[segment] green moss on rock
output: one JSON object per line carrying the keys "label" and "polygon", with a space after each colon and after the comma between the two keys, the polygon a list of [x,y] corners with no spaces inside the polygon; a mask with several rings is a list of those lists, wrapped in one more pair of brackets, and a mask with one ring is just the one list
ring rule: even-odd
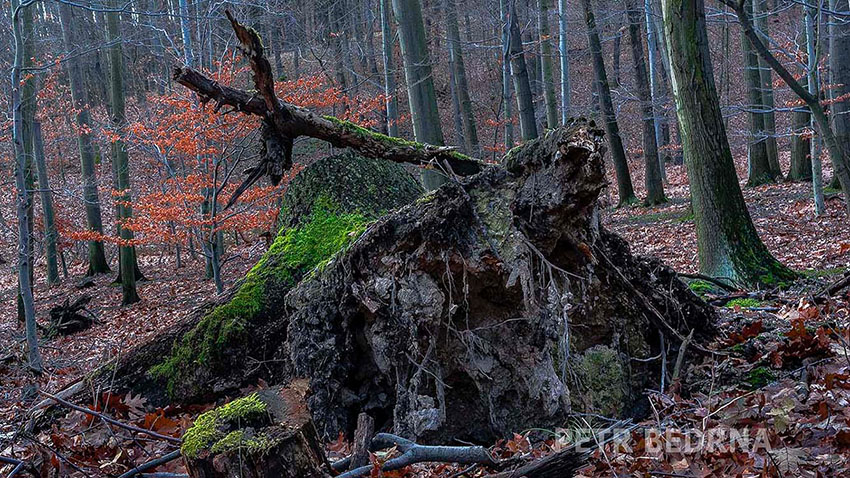
{"label": "green moss on rock", "polygon": [[[256,393],[233,401],[227,404],[201,414],[195,421],[192,427],[184,434],[181,452],[187,458],[196,458],[201,451],[207,449],[217,453],[239,447],[244,440],[241,429],[247,424],[267,420],[267,406]],[[231,431],[232,427],[237,429]]]}
{"label": "green moss on rock", "polygon": [[619,416],[625,403],[628,377],[623,369],[623,365],[616,351],[606,345],[597,345],[586,350],[574,359],[574,370],[578,379],[580,392],[572,397],[574,407],[590,413],[597,413],[608,416]]}

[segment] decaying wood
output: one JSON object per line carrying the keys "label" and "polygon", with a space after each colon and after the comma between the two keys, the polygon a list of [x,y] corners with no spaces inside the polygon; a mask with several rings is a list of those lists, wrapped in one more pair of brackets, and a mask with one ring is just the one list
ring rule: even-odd
{"label": "decaying wood", "polygon": [[423,166],[434,165],[462,176],[472,175],[481,171],[485,163],[456,152],[454,147],[438,146],[397,139],[367,130],[352,123],[332,117],[318,115],[306,109],[281,101],[274,90],[274,78],[269,62],[265,57],[262,43],[256,31],[246,27],[237,21],[230,12],[225,11],[240,43],[240,48],[250,62],[257,92],[253,94],[223,85],[188,67],[179,67],[174,70],[173,77],[176,82],[197,93],[202,103],[212,101],[216,104],[215,112],[228,105],[233,111],[263,117],[264,128],[269,127],[275,132],[275,150],[263,158],[258,166],[250,170],[249,175],[233,194],[228,204],[232,204],[239,195],[264,175],[270,175],[273,181],[281,179],[280,171],[288,170],[292,164],[292,146],[294,139],[300,136],[308,136],[326,141],[338,147],[349,147],[357,150],[364,156]]}
{"label": "decaying wood", "polygon": [[358,415],[357,427],[355,431],[351,461],[349,465],[349,471],[367,465],[369,462],[369,448],[374,431],[374,419],[364,412]]}
{"label": "decaying wood", "polygon": [[49,313],[50,317],[50,321],[44,333],[46,337],[54,337],[60,335],[69,335],[87,329],[93,324],[97,322],[97,317],[86,307],[92,298],[90,295],[83,295],[71,303],[70,298],[66,298],[63,304],[52,308]]}

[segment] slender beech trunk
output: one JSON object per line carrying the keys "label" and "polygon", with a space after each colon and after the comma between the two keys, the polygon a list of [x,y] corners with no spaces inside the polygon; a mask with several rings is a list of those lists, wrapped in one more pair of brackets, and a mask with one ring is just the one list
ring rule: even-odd
{"label": "slender beech trunk", "polygon": [[[444,142],[433,79],[431,65],[421,7],[419,0],[392,0],[394,15],[397,21],[402,55],[408,92],[409,105],[413,124],[414,134],[416,141],[442,146]],[[422,175],[423,184],[427,190],[435,189],[446,181],[445,176],[434,170],[423,170]]]}
{"label": "slender beech trunk", "polygon": [[191,30],[189,20],[189,13],[187,0],[178,0],[181,32],[183,44],[184,57],[185,66],[194,67],[194,56],[192,43]]}
{"label": "slender beech trunk", "polygon": [[636,203],[637,199],[634,193],[626,156],[622,141],[610,92],[602,51],[601,43],[592,7],[591,0],[582,0],[589,42],[596,80],[596,87],[602,114],[604,118],[605,129],[608,140],[615,169],[619,196],[619,205],[624,205]]}
{"label": "slender beech trunk", "polygon": [[517,16],[515,1],[512,0],[509,18],[510,65],[517,102],[522,140],[527,141],[534,139],[538,136],[534,109],[533,98],[528,70],[523,49],[523,44]]}
{"label": "slender beech trunk", "polygon": [[465,149],[467,153],[475,157],[480,157],[481,153],[479,143],[476,123],[472,107],[465,67],[457,17],[456,0],[444,0],[447,29],[447,39],[451,68],[451,72],[457,92]]}
{"label": "slender beech trunk", "polygon": [[[76,120],[78,131],[78,144],[81,161],[81,167],[83,182],[83,194],[88,230],[103,235],[102,217],[95,170],[95,158],[91,135],[92,124],[88,104],[88,95],[85,91],[79,62],[66,62],[72,99],[76,112]],[[71,52],[79,46],[76,37],[76,26],[71,6],[66,3],[60,3],[59,7],[63,38],[66,51]],[[89,275],[108,272],[110,271],[105,255],[103,241],[91,240],[88,244]]]}
{"label": "slender beech trunk", "polygon": [[384,93],[386,97],[386,118],[388,134],[394,137],[398,136],[398,104],[395,77],[395,70],[393,50],[393,38],[390,20],[390,9],[387,3],[390,0],[379,0],[380,4],[382,43],[382,50],[384,74]]}
{"label": "slender beech trunk", "polygon": [[[811,116],[807,107],[803,106],[797,106],[792,113],[792,129],[790,161],[790,167],[788,175],[788,180],[793,181],[806,181],[812,179],[811,146],[811,137],[805,134],[807,131],[811,131]],[[796,41],[798,50],[803,51],[807,49],[807,37],[804,19],[802,31],[797,37]],[[801,85],[808,89],[807,75],[801,75]]]}
{"label": "slender beech trunk", "polygon": [[29,192],[26,185],[26,174],[27,160],[24,148],[21,73],[24,62],[24,36],[33,34],[33,31],[23,31],[19,21],[23,9],[28,9],[29,5],[21,7],[18,0],[12,0],[11,6],[12,10],[11,17],[13,31],[14,53],[11,80],[12,134],[15,158],[15,181],[17,192],[16,210],[18,223],[17,264],[18,283],[22,301],[26,330],[26,339],[29,367],[35,374],[41,374],[43,367],[38,345],[37,328],[31,280],[31,271],[32,267],[29,236],[29,221],[27,210]]}
{"label": "slender beech trunk", "polygon": [[55,216],[52,192],[50,188],[47,167],[43,147],[43,140],[40,121],[34,121],[33,126],[33,142],[34,160],[36,168],[41,199],[44,229],[44,237],[47,268],[47,284],[52,285],[60,283],[58,265],[57,242],[58,235],[55,223]]}
{"label": "slender beech trunk", "polygon": [[571,97],[570,83],[569,64],[567,17],[567,0],[558,0],[559,36],[560,79],[561,109],[561,123],[566,124],[570,115]]}
{"label": "slender beech trunk", "polygon": [[552,35],[549,22],[550,0],[537,0],[538,12],[538,25],[541,55],[541,74],[546,113],[547,127],[552,130],[559,125],[558,110],[553,72],[554,67],[553,60]]}
{"label": "slender beech trunk", "polygon": [[664,0],[662,4],[666,40],[671,58],[671,76],[690,186],[692,205],[695,219],[700,267],[703,273],[713,276],[747,284],[773,284],[795,277],[794,273],[775,260],[761,241],[750,218],[738,181],[719,105],[710,56],[703,0]]}
{"label": "slender beech trunk", "polygon": [[[33,167],[32,161],[33,155],[33,126],[37,105],[37,87],[35,75],[28,75],[23,81],[21,104],[22,114],[22,138],[26,165],[24,171],[26,189],[31,192],[34,188]],[[21,24],[23,35],[23,68],[34,66],[35,44],[35,31],[33,25],[33,8],[23,8],[20,13]],[[34,199],[32,194],[28,194],[25,206],[28,222],[28,230],[26,238],[29,243],[30,282],[31,288],[34,283],[34,255],[33,251],[34,207]],[[25,309],[22,295],[18,289],[17,300],[18,318],[21,322],[25,321]]]}
{"label": "slender beech trunk", "polygon": [[508,0],[500,0],[500,16],[502,27],[502,104],[504,108],[504,142],[507,151],[514,147],[512,108],[511,107],[510,50],[510,28]]}
{"label": "slender beech trunk", "polygon": [[643,51],[642,35],[641,26],[643,22],[643,16],[641,11],[642,3],[639,7],[638,0],[627,0],[626,3],[630,44],[635,71],[637,90],[641,103],[643,131],[643,145],[645,165],[645,183],[647,191],[645,205],[654,205],[666,202],[663,187],[662,174],[658,156],[658,150],[649,77]]}
{"label": "slender beech trunk", "polygon": [[[747,86],[749,128],[748,143],[748,171],[747,186],[756,186],[772,182],[774,178],[769,164],[767,143],[765,133],[765,106],[763,102],[759,57],[751,43],[742,32],[741,42],[743,54],[745,78]],[[757,0],[747,0],[747,10],[752,13],[752,2]]]}
{"label": "slender beech trunk", "polygon": [[[818,46],[819,40],[819,29],[820,17],[819,11],[813,7],[808,7],[806,13],[806,22],[808,65],[807,84],[809,94],[819,100],[820,92],[820,85],[818,68],[819,62]],[[816,216],[822,215],[826,211],[823,187],[823,180],[820,137],[816,134],[812,139],[810,144],[811,150],[810,154],[812,166],[812,175],[814,210]],[[813,118],[812,130],[815,131],[814,118]]]}
{"label": "slender beech trunk", "polygon": [[[842,98],[842,100],[832,103],[832,116],[836,139],[843,152],[845,158],[850,158],[850,18],[831,15],[828,20],[829,28],[829,68],[831,76],[831,86],[830,92],[833,98]],[[846,2],[839,2],[839,0],[830,0],[831,11],[846,10],[850,8]],[[838,176],[834,174],[832,187],[837,185],[835,179]]]}
{"label": "slender beech trunk", "polygon": [[[656,140],[656,145],[660,148],[666,144],[663,140],[661,120],[659,118],[658,107],[665,95],[659,78],[658,69],[656,63],[656,57],[658,52],[659,34],[663,35],[663,32],[656,31],[651,0],[644,0],[644,11],[647,34],[647,47],[650,88],[652,99],[652,113],[654,132]],[[663,182],[667,182],[666,169],[666,154],[658,154],[660,172]]]}
{"label": "slender beech trunk", "polygon": [[[118,229],[121,242],[119,246],[119,268],[122,287],[122,305],[127,305],[140,301],[136,287],[136,270],[138,266],[133,242],[133,231],[122,225],[132,218],[131,193],[128,153],[123,139],[126,125],[123,56],[123,37],[121,33],[120,17],[117,11],[110,11],[106,14],[107,28],[107,43],[112,45],[109,48],[111,107],[111,120],[118,139],[113,140],[111,147],[113,166],[117,180],[118,195],[115,199],[118,204]],[[119,0],[111,0],[110,4],[113,9],[118,10],[120,6]]]}
{"label": "slender beech trunk", "polygon": [[[775,106],[773,84],[772,70],[765,60],[759,58],[759,69],[761,84],[760,89],[764,111],[763,119],[764,125],[764,131],[767,153],[771,176],[775,179],[782,179],[782,170],[779,162],[776,132]],[[766,0],[751,0],[753,4],[753,11],[758,33],[765,44],[769,44],[768,14],[769,10]]]}

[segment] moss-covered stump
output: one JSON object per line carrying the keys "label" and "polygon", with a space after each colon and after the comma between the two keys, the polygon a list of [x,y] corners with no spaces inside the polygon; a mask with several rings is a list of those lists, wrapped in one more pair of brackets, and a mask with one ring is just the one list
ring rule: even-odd
{"label": "moss-covered stump", "polygon": [[323,268],[362,233],[369,223],[387,212],[414,201],[423,191],[415,179],[398,164],[364,158],[348,153],[322,159],[308,166],[291,181],[283,200],[279,233],[269,250],[244,278],[219,299],[211,302],[157,340],[132,352],[121,361],[118,372],[119,386],[144,392],[154,401],[183,401],[214,398],[260,378],[275,384],[291,375],[288,370],[288,351],[286,341],[287,315],[283,298],[302,278]]}
{"label": "moss-covered stump", "polygon": [[293,478],[330,476],[329,467],[304,401],[306,385],[303,381],[295,381],[288,387],[277,387],[260,391],[204,413],[198,417],[193,425],[184,435],[181,451],[189,475],[193,478],[257,478],[274,477]]}
{"label": "moss-covered stump", "polygon": [[509,153],[502,166],[496,166],[459,183],[452,183],[377,221],[326,269],[295,287],[286,297],[291,313],[287,338],[294,375],[311,380],[307,402],[318,428],[329,438],[341,430],[352,431],[358,412],[370,413],[379,422],[392,421],[395,433],[414,439],[446,443],[454,437],[485,441],[521,430],[562,426],[572,411],[598,412],[613,416],[641,415],[644,389],[659,387],[661,363],[650,358],[658,355],[661,333],[673,351],[693,328],[698,338],[708,335],[714,312],[658,261],[631,256],[625,241],[599,227],[597,197],[604,186],[602,134],[594,126],[580,121],[569,128],[558,129]]}

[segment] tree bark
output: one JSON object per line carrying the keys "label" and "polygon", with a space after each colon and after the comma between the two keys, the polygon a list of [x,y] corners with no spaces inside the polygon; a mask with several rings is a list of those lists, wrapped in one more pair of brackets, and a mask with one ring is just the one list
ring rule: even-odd
{"label": "tree bark", "polygon": [[33,373],[41,374],[43,366],[38,346],[37,328],[31,278],[32,267],[29,236],[30,229],[27,205],[30,201],[26,180],[27,159],[24,146],[22,99],[21,91],[22,79],[21,69],[24,63],[24,35],[33,35],[33,31],[23,31],[19,21],[23,9],[29,9],[31,4],[22,5],[16,0],[12,0],[11,9],[14,49],[14,59],[12,67],[11,84],[12,93],[11,102],[13,116],[12,121],[12,135],[14,146],[15,161],[16,209],[18,226],[17,231],[17,269],[18,283],[25,320],[28,364]]}
{"label": "tree bark", "polygon": [[514,147],[513,126],[513,118],[511,104],[511,94],[510,53],[511,49],[510,44],[510,15],[508,2],[511,0],[500,0],[500,10],[502,49],[501,63],[502,71],[502,105],[504,109],[504,139],[505,149],[509,150]]}
{"label": "tree bark", "polygon": [[[763,59],[759,58],[759,71],[761,84],[760,89],[764,111],[763,119],[764,125],[764,131],[767,153],[771,176],[776,180],[782,178],[782,171],[779,161],[776,131],[775,106],[772,73],[772,69]],[[765,44],[769,44],[768,14],[769,10],[766,0],[752,0],[754,16],[760,37]]]}
{"label": "tree bark", "polygon": [[469,91],[457,18],[456,0],[444,0],[444,6],[446,14],[447,42],[449,50],[451,72],[457,95],[465,149],[466,153],[480,158],[480,148],[476,123]]}
{"label": "tree bark", "polygon": [[511,8],[509,12],[509,26],[510,67],[517,103],[522,139],[526,141],[537,138],[538,135],[533,100],[533,95],[529,78],[529,74],[525,58],[521,33],[518,21],[515,0],[511,0]]}
{"label": "tree bark", "polygon": [[718,100],[710,58],[703,0],[664,0],[662,4],[666,38],[671,59],[671,75],[690,187],[697,234],[698,250],[701,271],[708,275],[746,284],[774,284],[795,277],[794,273],[778,262],[760,240],[751,219],[739,186]]}
{"label": "tree bark", "polygon": [[[658,110],[663,111],[663,106],[659,107],[662,100],[666,95],[662,87],[656,64],[656,57],[658,52],[659,34],[661,34],[663,39],[663,32],[656,31],[651,0],[644,0],[644,11],[647,34],[647,45],[650,88],[652,99],[652,114],[656,143],[659,149],[666,144],[662,132],[661,120],[659,116]],[[662,182],[667,182],[666,169],[666,158],[670,155],[658,153],[658,156]]]}
{"label": "tree bark", "polygon": [[[811,116],[807,107],[803,106],[796,106],[792,114],[792,136],[790,142],[791,151],[790,156],[790,166],[788,180],[793,181],[806,181],[812,179],[811,147],[811,136],[803,136],[811,131]],[[797,47],[801,52],[807,49],[806,20],[802,22],[803,28],[797,39]],[[808,76],[804,73],[801,77],[801,84],[804,88],[808,88]]]}
{"label": "tree bark", "polygon": [[559,125],[558,110],[555,88],[552,40],[552,33],[550,27],[549,18],[551,6],[551,0],[537,0],[538,12],[538,25],[541,55],[541,74],[546,113],[547,128],[553,129]]}
{"label": "tree bark", "polygon": [[132,219],[131,190],[128,153],[123,139],[126,130],[123,53],[121,28],[118,10],[120,6],[117,0],[111,0],[110,5],[115,11],[107,12],[107,42],[111,45],[108,51],[110,66],[111,119],[116,137],[111,144],[113,166],[117,180],[118,196],[115,197],[118,212],[117,223],[121,243],[119,247],[119,267],[122,290],[122,305],[128,305],[139,301],[136,285],[136,273],[138,266],[134,247],[132,243],[134,236],[132,230],[122,224]]}
{"label": "tree bark", "polygon": [[638,5],[638,0],[627,0],[626,3],[632,58],[634,65],[637,90],[641,102],[642,120],[643,148],[645,164],[645,183],[647,191],[647,196],[644,202],[647,205],[656,205],[666,202],[663,188],[662,173],[659,161],[652,98],[646,64],[643,52],[641,25],[643,21],[641,9]]}
{"label": "tree bark", "polygon": [[[88,105],[88,95],[85,91],[79,62],[71,61],[66,63],[72,99],[76,113],[76,125],[78,129],[78,146],[80,155],[83,184],[83,198],[85,206],[87,225],[89,230],[101,235],[103,234],[102,216],[95,170],[95,159],[91,136],[92,123]],[[64,3],[60,3],[59,8],[63,39],[66,51],[70,53],[78,47],[76,35],[76,25],[71,5]],[[89,275],[108,272],[110,271],[105,255],[103,241],[89,240],[88,245]]]}
{"label": "tree bark", "polygon": [[[818,46],[820,42],[819,36],[820,12],[813,7],[807,7],[805,12],[808,62],[807,85],[809,93],[820,103],[820,75],[818,70],[819,58]],[[814,205],[814,212],[816,216],[822,215],[826,209],[824,196],[821,151],[821,138],[814,134],[810,143],[810,155],[812,167],[812,182]],[[811,130],[815,131],[814,115],[812,115]]]}
{"label": "tree bark", "polygon": [[607,136],[616,173],[619,199],[618,205],[625,205],[632,204],[638,201],[634,193],[626,155],[619,129],[610,91],[599,34],[592,7],[591,0],[582,0],[589,42],[596,80],[596,87]]}
{"label": "tree bark", "polygon": [[558,0],[559,36],[560,79],[561,107],[561,124],[566,124],[570,114],[571,97],[570,86],[569,61],[567,18],[567,0]]}
{"label": "tree bark", "polygon": [[[774,178],[770,166],[767,143],[765,133],[765,106],[763,100],[759,57],[752,44],[743,33],[741,41],[744,61],[745,78],[747,84],[749,129],[747,149],[748,155],[748,171],[747,186],[756,186],[772,182]],[[752,3],[760,0],[747,0],[747,10],[752,14]]]}
{"label": "tree bark", "polygon": [[386,114],[387,130],[390,137],[398,137],[398,103],[395,76],[394,55],[392,38],[393,38],[390,20],[390,8],[388,5],[388,0],[380,0],[382,43],[382,50],[384,74],[384,93],[386,97]]}
{"label": "tree bark", "polygon": [[[408,98],[416,141],[437,145],[444,145],[444,140],[434,86],[431,65],[421,7],[420,0],[392,0],[394,12],[397,22],[408,93]],[[422,173],[423,185],[429,190],[434,189],[445,183],[446,178],[437,171],[427,170]]]}
{"label": "tree bark", "polygon": [[[836,100],[831,107],[836,139],[843,152],[845,158],[850,158],[850,22],[847,17],[839,17],[834,15],[829,18],[829,66],[832,79],[830,92]],[[831,0],[830,4],[836,6],[831,10],[836,11],[841,4],[836,0]]]}
{"label": "tree bark", "polygon": [[60,282],[58,266],[57,241],[58,235],[55,223],[55,216],[52,191],[49,184],[48,172],[43,147],[43,140],[40,122],[36,121],[33,124],[33,149],[42,206],[44,229],[45,250],[47,267],[47,285],[54,285]]}

